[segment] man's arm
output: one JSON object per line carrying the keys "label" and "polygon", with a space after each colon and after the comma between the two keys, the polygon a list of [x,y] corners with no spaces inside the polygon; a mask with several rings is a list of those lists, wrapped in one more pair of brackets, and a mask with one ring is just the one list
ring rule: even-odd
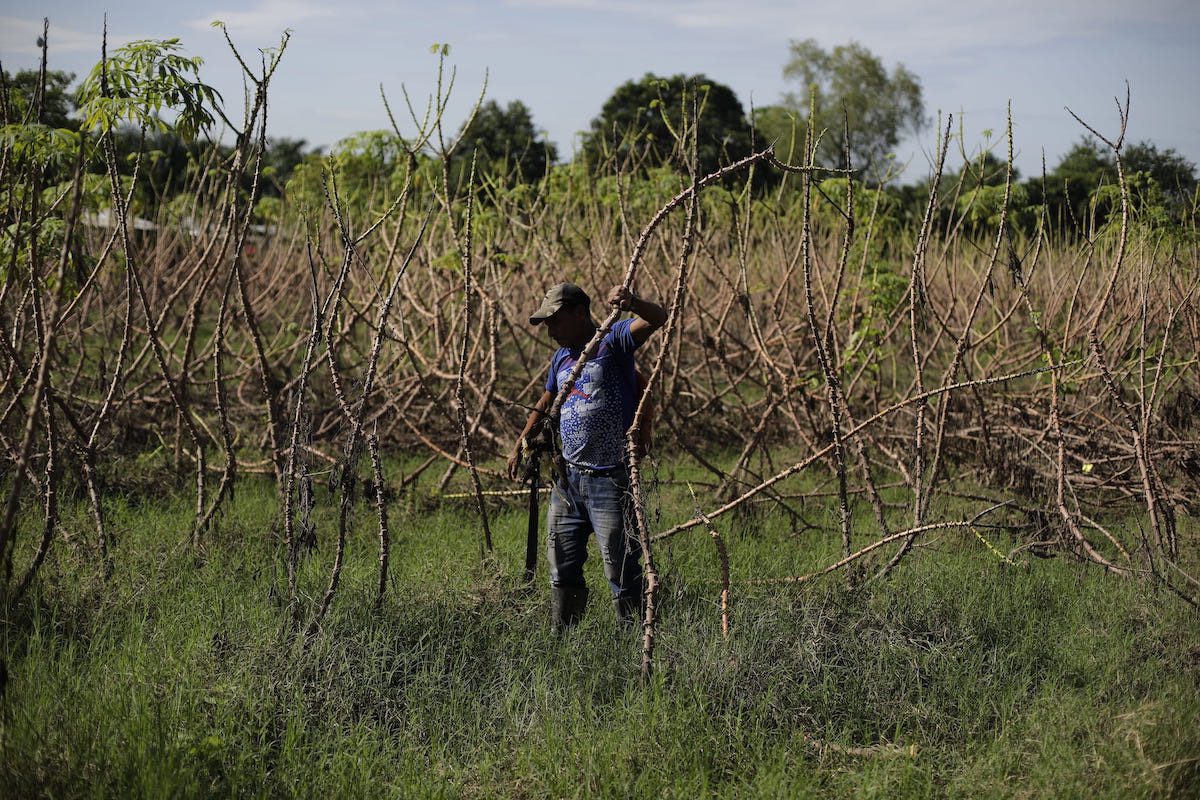
{"label": "man's arm", "polygon": [[667,312],[658,304],[635,295],[618,285],[610,292],[609,303],[623,310],[632,312],[637,316],[630,328],[630,333],[639,345],[644,343],[653,333],[664,325],[667,319]]}
{"label": "man's arm", "polygon": [[534,429],[554,401],[554,394],[545,390],[535,404],[521,433],[517,440],[513,451],[507,461],[507,473],[509,478],[513,480],[518,479],[518,471],[521,453],[522,445],[526,438]]}

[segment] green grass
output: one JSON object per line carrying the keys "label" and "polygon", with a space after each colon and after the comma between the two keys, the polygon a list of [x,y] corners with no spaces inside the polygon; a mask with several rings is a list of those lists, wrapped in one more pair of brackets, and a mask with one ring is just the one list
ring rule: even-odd
{"label": "green grass", "polygon": [[[1007,566],[970,534],[937,536],[913,553],[889,581],[852,593],[838,576],[803,585],[734,586],[732,643],[720,639],[714,547],[702,530],[684,534],[657,551],[665,580],[655,678],[646,686],[638,678],[640,640],[616,628],[595,559],[589,565],[594,600],[582,627],[560,642],[549,635],[545,578],[533,594],[520,589],[524,526],[518,500],[495,506],[496,557],[481,566],[478,524],[467,505],[403,498],[393,506],[393,577],[387,602],[375,609],[374,514],[362,505],[338,599],[318,635],[304,643],[289,634],[281,548],[273,532],[274,496],[265,485],[244,481],[200,558],[186,546],[191,504],[188,497],[111,499],[115,574],[104,582],[89,557],[59,542],[27,599],[6,613],[2,652],[10,674],[4,702],[0,797],[496,797],[898,797],[1188,797],[1200,790],[1200,631],[1194,611],[1148,584],[1111,578],[1060,557]],[[764,507],[719,525],[729,545],[735,580],[797,574],[829,562],[838,548],[832,532],[795,532],[787,517]],[[332,557],[332,517],[318,514],[319,550],[306,561],[300,584],[310,607],[321,596]],[[664,525],[690,514],[686,489],[665,484],[657,496]],[[86,537],[86,514],[71,508],[63,524]],[[812,521],[832,526],[832,509],[808,504]],[[881,746],[873,756],[846,754],[843,748]]]}

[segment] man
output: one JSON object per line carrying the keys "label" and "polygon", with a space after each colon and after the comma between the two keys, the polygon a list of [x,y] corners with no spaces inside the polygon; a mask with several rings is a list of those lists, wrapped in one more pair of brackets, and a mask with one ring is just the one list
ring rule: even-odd
{"label": "man", "polygon": [[[632,423],[641,389],[634,363],[634,351],[665,323],[667,314],[659,304],[639,298],[619,285],[609,293],[609,304],[638,316],[615,323],[583,370],[561,409],[559,429],[566,469],[565,480],[556,482],[551,492],[548,515],[548,558],[552,589],[552,629],[559,633],[580,622],[589,596],[583,573],[589,533],[597,537],[618,618],[629,625],[640,612],[642,600],[641,546],[633,526],[628,524],[628,469],[626,461],[626,432]],[[529,317],[531,325],[543,324],[559,348],[553,355],[544,391],[531,413],[508,463],[508,477],[516,479],[522,444],[547,412],[598,327],[591,314],[589,296],[575,284],[565,283],[550,288],[540,307]]]}

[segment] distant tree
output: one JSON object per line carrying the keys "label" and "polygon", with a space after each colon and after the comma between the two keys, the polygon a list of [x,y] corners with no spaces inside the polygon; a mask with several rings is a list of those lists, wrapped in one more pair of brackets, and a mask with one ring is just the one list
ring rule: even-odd
{"label": "distant tree", "polygon": [[1097,189],[1114,181],[1116,177],[1115,164],[1111,152],[1090,136],[1086,136],[1074,145],[1046,176],[1044,202],[1053,213],[1065,215],[1078,221],[1086,219],[1089,200]]}
{"label": "distant tree", "polygon": [[821,137],[818,153],[818,164],[841,165],[845,143],[843,107],[849,121],[849,148],[854,168],[867,170],[878,169],[881,161],[900,141],[904,134],[920,130],[924,123],[924,108],[920,83],[915,74],[899,64],[889,73],[878,57],[856,42],[837,46],[826,52],[815,39],[791,42],[789,59],[783,69],[784,78],[799,83],[798,90],[784,95],[783,106],[795,111],[807,121],[811,100],[815,108],[815,126]]}
{"label": "distant tree", "polygon": [[[0,74],[0,148],[8,165],[5,175],[8,179],[0,189],[0,214],[5,214],[28,199],[32,187],[30,176],[36,172],[36,183],[43,187],[53,187],[65,181],[71,176],[80,145],[77,133],[80,124],[72,115],[75,109],[74,99],[68,88],[74,78],[74,74],[58,71],[47,71],[44,84],[39,70],[22,70],[13,75],[5,71]],[[14,179],[17,174],[28,170],[23,178]]]}
{"label": "distant tree", "polygon": [[680,74],[667,78],[648,73],[639,80],[631,80],[619,86],[604,104],[599,115],[593,119],[583,141],[583,156],[594,170],[611,155],[622,161],[631,157],[645,169],[666,164],[681,165],[672,130],[679,131],[686,114],[690,114],[691,98],[695,98],[700,114],[697,128],[699,171],[704,175],[751,152],[750,126],[743,108],[732,89],[701,74],[688,76]]}
{"label": "distant tree", "polygon": [[[38,91],[40,72],[36,70],[22,70],[11,76],[6,70],[3,75],[4,96],[0,100],[4,121],[9,124],[36,123],[36,119],[31,117]],[[51,128],[78,129],[78,121],[72,116],[75,110],[74,98],[68,87],[74,82],[75,74],[62,71],[47,71],[41,123]]]}
{"label": "distant tree", "polygon": [[460,132],[462,139],[452,159],[452,178],[457,185],[466,179],[474,154],[477,174],[529,183],[535,182],[545,175],[548,167],[557,159],[557,150],[534,125],[530,109],[521,101],[515,100],[502,107],[492,99],[482,105],[466,129]]}
{"label": "distant tree", "polygon": [[210,145],[202,140],[185,140],[172,130],[153,130],[142,133],[128,125],[115,131],[114,147],[118,155],[118,168],[124,175],[131,168],[134,155],[140,151],[143,153],[137,180],[139,192],[146,203],[143,207],[147,212],[153,202],[172,197],[187,188],[201,153],[206,151]]}
{"label": "distant tree", "polygon": [[[947,168],[943,173],[939,185],[939,195],[947,199],[954,194],[968,191],[983,187],[1004,186],[1008,163],[989,150],[971,157],[967,157],[967,161],[958,169]],[[1013,172],[1013,180],[1014,184],[1020,180],[1020,172],[1014,165]]]}
{"label": "distant tree", "polygon": [[1185,206],[1194,201],[1196,195],[1197,185],[1196,165],[1179,154],[1172,148],[1161,150],[1151,142],[1144,140],[1123,149],[1122,156],[1123,164],[1126,171],[1132,173],[1142,173],[1154,180],[1171,207]]}
{"label": "distant tree", "polygon": [[[990,234],[1000,222],[1000,211],[1004,206],[1005,187],[1009,164],[989,149],[967,157],[961,168],[945,170],[940,178],[938,193],[944,204],[939,217],[943,224],[951,218],[962,217],[968,228],[977,231],[985,228]],[[1020,172],[1014,165],[1008,201],[1006,218],[1008,225],[1030,230],[1036,223],[1037,215],[1029,206],[1029,188],[1020,182]]]}
{"label": "distant tree", "polygon": [[289,200],[297,199],[291,196],[293,187],[307,187],[302,193],[311,207],[319,207],[325,203],[322,175],[327,168],[336,172],[338,195],[351,216],[369,213],[381,203],[387,203],[401,187],[406,171],[409,149],[408,143],[390,130],[358,131],[333,145],[328,159],[311,154],[293,170],[293,175],[288,184]]}
{"label": "distant tree", "polygon": [[285,137],[277,138],[268,138],[262,166],[263,182],[262,189],[265,196],[280,196],[297,166],[305,160],[307,141],[303,139],[294,139]]}
{"label": "distant tree", "polygon": [[761,145],[775,143],[777,156],[782,159],[797,160],[802,153],[805,134],[805,122],[795,110],[779,105],[770,105],[756,108],[752,111],[756,144],[756,148]]}
{"label": "distant tree", "polygon": [[1097,188],[1115,179],[1115,165],[1110,152],[1091,137],[1083,137],[1062,158],[1057,165],[1043,176],[1037,176],[1030,179],[1027,185],[1035,201],[1044,205],[1052,223],[1059,226],[1079,226],[1087,220],[1090,198]]}
{"label": "distant tree", "polygon": [[[1120,199],[1116,161],[1111,151],[1091,137],[1084,137],[1067,152],[1057,166],[1047,174],[1043,201],[1054,220],[1062,222],[1074,221],[1078,225],[1087,225],[1094,218],[1100,223],[1119,208]],[[1169,148],[1161,150],[1151,142],[1144,140],[1122,148],[1122,163],[1134,209],[1148,219],[1178,222],[1195,213],[1197,185],[1196,165]],[[1041,195],[1041,179],[1029,181],[1031,194]]]}

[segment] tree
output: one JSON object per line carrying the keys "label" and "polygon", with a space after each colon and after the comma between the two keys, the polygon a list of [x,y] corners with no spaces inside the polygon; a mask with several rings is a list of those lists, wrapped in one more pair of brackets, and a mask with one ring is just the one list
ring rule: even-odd
{"label": "tree", "polygon": [[[61,71],[47,70],[41,123],[52,128],[76,130],[79,122],[71,116],[76,108],[68,88],[75,78],[73,73]],[[31,117],[39,86],[40,70],[22,70],[11,76],[6,70],[3,74],[4,97],[2,102],[7,123],[17,124],[38,122]]]}
{"label": "tree", "polygon": [[[1055,168],[1046,175],[1043,203],[1054,221],[1060,224],[1070,223],[1083,224],[1087,219],[1089,202],[1093,194],[1099,187],[1116,182],[1115,164],[1111,153],[1090,136],[1085,136],[1066,153]],[[1040,192],[1040,180],[1034,180],[1035,188]]]}
{"label": "tree", "polygon": [[460,133],[462,140],[452,159],[452,180],[459,184],[465,180],[474,154],[477,175],[498,178],[511,178],[519,182],[531,183],[541,179],[558,156],[554,144],[546,140],[543,133],[535,128],[530,110],[523,102],[516,99],[503,108],[495,100],[489,100],[481,106],[467,128]]}
{"label": "tree", "polygon": [[289,201],[300,199],[302,205],[321,207],[325,201],[324,175],[326,170],[335,171],[338,196],[351,218],[378,213],[400,191],[407,173],[410,144],[390,130],[373,130],[357,132],[337,142],[327,159],[312,153],[293,169],[286,191]]}
{"label": "tree", "polygon": [[263,194],[277,197],[282,195],[284,188],[297,166],[303,162],[306,156],[307,141],[303,139],[296,139],[284,137],[278,138],[272,137],[267,139],[267,148],[263,155]]}
{"label": "tree", "polygon": [[807,120],[812,101],[816,131],[821,134],[817,162],[832,166],[844,163],[845,132],[843,109],[848,118],[850,132],[849,149],[854,169],[878,170],[882,160],[899,142],[904,134],[919,131],[924,123],[924,109],[920,81],[900,63],[889,73],[878,57],[855,41],[826,51],[813,39],[790,42],[790,57],[783,70],[785,79],[800,83],[800,91],[785,94],[782,104]]}
{"label": "tree", "polygon": [[805,135],[805,122],[796,111],[780,105],[769,105],[756,108],[752,111],[756,143],[756,147],[774,143],[777,157],[785,160],[798,161],[802,153]]}
{"label": "tree", "polygon": [[1121,155],[1126,173],[1141,173],[1152,179],[1161,190],[1172,210],[1176,210],[1193,202],[1196,195],[1197,185],[1196,165],[1169,147],[1161,151],[1153,143],[1143,140],[1124,149]]}
{"label": "tree", "polygon": [[71,72],[47,71],[43,83],[41,70],[22,70],[13,75],[4,70],[0,75],[0,147],[8,164],[6,175],[9,179],[0,190],[0,205],[9,213],[15,201],[19,206],[31,187],[30,180],[16,179],[12,159],[37,164],[38,182],[42,187],[51,187],[70,179],[80,144],[78,135],[79,121],[71,116],[75,107],[71,93],[66,90],[75,77]]}
{"label": "tree", "polygon": [[690,115],[693,97],[699,112],[697,135],[699,173],[707,174],[752,152],[750,129],[744,109],[732,89],[701,74],[688,76],[680,74],[667,78],[648,73],[639,80],[631,80],[619,86],[604,104],[599,115],[593,119],[583,141],[583,155],[590,167],[596,169],[614,155],[620,163],[631,158],[643,169],[666,164],[682,164],[673,131],[680,132],[686,115]]}
{"label": "tree", "polygon": [[[940,197],[948,199],[983,187],[1001,187],[1005,184],[1008,166],[1006,161],[998,157],[989,149],[973,156],[967,156],[961,168],[956,169],[946,168],[942,173],[938,186],[938,193]],[[1020,171],[1014,165],[1012,178],[1014,185],[1020,178]],[[922,179],[921,184],[927,187],[928,183]]]}
{"label": "tree", "polygon": [[[953,203],[954,214],[962,217],[968,230],[993,232],[1000,222],[1000,212],[1003,207],[1009,170],[1008,162],[1000,158],[990,149],[985,149],[974,155],[963,154],[965,161],[961,168],[944,170],[938,185],[938,193],[941,200]],[[1029,188],[1020,182],[1020,171],[1014,166],[1011,171],[1012,184],[1008,189],[1009,199],[1006,217],[1009,225],[1026,229],[1036,224],[1036,214],[1029,208]],[[950,214],[943,211],[940,222],[946,222]]]}
{"label": "tree", "polygon": [[[1000,186],[1005,183],[1008,170],[1008,165],[1006,161],[998,157],[992,151],[988,150],[976,156],[968,158],[960,171],[948,171],[943,174],[943,186],[953,187],[961,182],[965,188],[973,188],[977,186]],[[1020,171],[1014,166],[1012,170],[1014,182],[1020,178]]]}
{"label": "tree", "polygon": [[[1097,223],[1103,223],[1109,215],[1119,210],[1120,200],[1116,162],[1111,151],[1089,136],[1085,136],[1068,151],[1056,167],[1046,176],[1044,203],[1056,221],[1073,221],[1079,225],[1089,224],[1094,214]],[[1122,163],[1133,209],[1148,220],[1180,222],[1195,212],[1194,206],[1197,188],[1196,166],[1171,148],[1161,150],[1151,142],[1144,140],[1122,148]],[[1030,181],[1032,193],[1041,193],[1041,180]]]}

